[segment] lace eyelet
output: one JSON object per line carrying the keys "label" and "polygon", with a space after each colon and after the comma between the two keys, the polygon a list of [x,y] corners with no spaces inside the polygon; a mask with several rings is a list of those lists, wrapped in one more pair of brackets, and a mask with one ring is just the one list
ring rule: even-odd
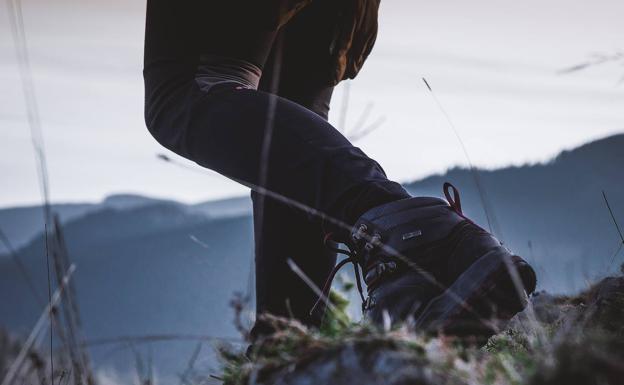
{"label": "lace eyelet", "polygon": [[363,235],[366,234],[367,229],[368,229],[366,225],[361,223],[357,230],[352,236],[352,238],[356,241],[357,241],[361,240]]}
{"label": "lace eyelet", "polygon": [[373,250],[374,248],[379,246],[382,244],[381,241],[381,236],[379,233],[375,233],[371,238],[369,242],[367,242],[365,246],[365,250],[369,251],[369,252]]}

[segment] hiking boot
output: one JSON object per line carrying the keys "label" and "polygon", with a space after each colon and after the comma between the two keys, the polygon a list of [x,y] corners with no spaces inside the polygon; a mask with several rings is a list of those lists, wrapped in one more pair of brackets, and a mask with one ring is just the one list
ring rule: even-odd
{"label": "hiking boot", "polygon": [[457,188],[445,182],[444,191],[447,201],[430,197],[407,198],[373,208],[360,217],[353,228],[348,245],[353,253],[352,257],[362,269],[368,295],[363,308],[366,317],[377,324],[388,318],[394,323],[412,319],[418,329],[457,335],[473,335],[488,336],[497,331],[496,321],[507,321],[526,306],[528,294],[534,291],[536,283],[535,273],[528,263],[508,250],[491,234],[464,216]]}

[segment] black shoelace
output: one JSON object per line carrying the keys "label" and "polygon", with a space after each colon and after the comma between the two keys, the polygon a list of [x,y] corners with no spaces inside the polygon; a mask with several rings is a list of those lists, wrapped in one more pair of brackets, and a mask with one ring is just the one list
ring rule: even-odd
{"label": "black shoelace", "polygon": [[321,302],[328,301],[332,283],[336,275],[340,269],[349,263],[353,264],[356,281],[356,285],[363,304],[366,301],[363,292],[363,287],[361,281],[360,270],[357,258],[355,254],[352,250],[345,250],[334,246],[335,241],[332,238],[333,233],[330,233],[325,236],[324,241],[325,247],[329,250],[336,252],[336,253],[345,255],[348,257],[341,261],[333,268],[322,289],[321,294],[309,312],[311,316],[321,303]]}

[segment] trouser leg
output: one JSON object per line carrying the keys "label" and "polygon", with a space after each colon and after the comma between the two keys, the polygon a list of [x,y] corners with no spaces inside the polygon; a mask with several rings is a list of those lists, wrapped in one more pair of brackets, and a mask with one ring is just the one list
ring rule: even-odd
{"label": "trouser leg", "polygon": [[266,189],[275,196],[283,197],[301,207],[309,208],[308,214],[310,218],[324,217],[326,223],[337,230],[348,230],[359,216],[372,207],[409,196],[399,183],[388,180],[382,168],[358,148],[354,146],[326,121],[314,113],[299,105],[280,97],[259,91],[230,88],[211,91],[194,99],[192,103],[189,126],[179,142],[170,144],[170,148],[204,166],[260,190]]}
{"label": "trouser leg", "polygon": [[[312,209],[311,217],[324,215],[348,227],[363,212],[376,205],[409,196],[399,184],[388,180],[380,165],[355,147],[324,119],[302,106],[275,95],[249,89],[237,89],[232,85],[213,88],[207,92],[201,90],[194,78],[193,67],[197,70],[197,54],[202,48],[199,40],[201,29],[195,32],[194,6],[184,6],[184,13],[165,1],[150,1],[148,9],[145,55],[146,123],[153,136],[167,148],[206,167],[257,189],[266,189]],[[249,34],[247,41],[254,43],[258,31],[241,28],[236,36]]]}
{"label": "trouser leg", "polygon": [[335,264],[336,256],[323,246],[323,232],[318,221],[309,220],[305,215],[270,198],[265,199],[259,205],[260,195],[252,192],[254,204],[254,218],[256,277],[256,314],[269,313],[286,317],[293,317],[306,324],[319,325],[319,312],[310,317],[309,312],[317,298],[313,290],[298,276],[292,271],[287,262],[290,258],[317,286],[321,286]]}
{"label": "trouser leg", "polygon": [[[344,231],[365,211],[377,205],[409,196],[400,185],[387,179],[381,167],[348,141],[323,118],[300,105],[266,92],[237,88],[228,85],[213,88],[208,92],[201,91],[193,79],[186,80],[192,61],[168,60],[168,55],[177,53],[175,43],[154,60],[149,60],[145,70],[146,90],[146,122],[154,137],[167,148],[204,166],[259,190],[266,189],[280,197],[297,202],[297,211],[290,204],[288,210],[267,206],[271,212],[262,214],[260,223],[267,223],[260,232],[260,239],[271,239],[271,245],[278,241],[278,236],[269,233],[282,218],[291,218],[305,230],[293,232],[291,239],[297,240],[287,249],[267,258],[268,262],[277,259],[282,263],[266,276],[279,279],[284,267],[284,259],[296,245],[313,243],[320,248],[312,254],[319,255],[321,246],[318,237],[322,215],[329,226]],[[306,254],[298,254],[292,258],[304,265],[319,283],[333,263],[331,257],[325,257],[319,262]],[[153,47],[146,41],[146,58]],[[310,238],[302,239],[299,234],[310,234]],[[305,314],[296,304],[298,314]],[[306,300],[302,300],[301,309],[306,306]],[[289,288],[298,285],[291,282]]]}
{"label": "trouser leg", "polygon": [[[322,221],[309,217],[296,209],[252,191],[254,211],[254,229],[256,276],[256,311],[257,317],[264,313],[296,318],[306,324],[319,325],[321,312],[310,315],[310,310],[317,299],[317,294],[288,266],[288,260],[294,262],[317,287],[322,287],[336,261],[336,254],[325,247],[323,243],[324,233],[322,227]],[[278,38],[264,69],[259,89],[274,93],[295,102],[327,120],[333,87],[328,86],[319,81],[310,80],[306,73],[307,69],[300,65],[301,53],[298,44],[292,44],[294,24],[286,26]],[[262,334],[263,323],[255,324],[252,335]],[[295,19],[294,23],[299,25],[308,21],[305,14]],[[313,51],[307,51],[312,66],[314,57],[320,57]]]}

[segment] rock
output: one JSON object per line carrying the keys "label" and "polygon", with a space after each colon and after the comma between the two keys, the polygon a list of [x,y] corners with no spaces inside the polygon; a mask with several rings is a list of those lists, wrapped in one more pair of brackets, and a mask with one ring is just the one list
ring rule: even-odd
{"label": "rock", "polygon": [[420,384],[424,385],[446,383],[452,384],[461,382],[448,382],[441,375],[434,372],[429,365],[428,361],[415,351],[403,348],[392,347],[382,341],[351,341],[333,350],[324,352],[308,360],[288,366],[269,374],[266,378],[256,378],[256,384],[291,385],[316,385],[320,384],[335,385],[349,385],[353,384],[366,385],[388,384],[389,385]]}
{"label": "rock", "polygon": [[277,332],[258,343],[251,356],[251,360],[235,358],[226,363],[225,385],[299,385],[386,384],[393,385],[414,384],[431,385],[435,384],[560,385],[576,384],[601,385],[620,385],[624,376],[624,281],[623,276],[605,278],[577,296],[557,296],[542,291],[531,297],[531,306],[511,320],[506,330],[492,337],[484,347],[470,346],[466,341],[443,336],[432,337],[416,333],[407,327],[387,332],[377,330],[369,326],[353,324],[337,327],[335,323],[330,333],[308,329],[297,323],[285,319],[271,318]]}

